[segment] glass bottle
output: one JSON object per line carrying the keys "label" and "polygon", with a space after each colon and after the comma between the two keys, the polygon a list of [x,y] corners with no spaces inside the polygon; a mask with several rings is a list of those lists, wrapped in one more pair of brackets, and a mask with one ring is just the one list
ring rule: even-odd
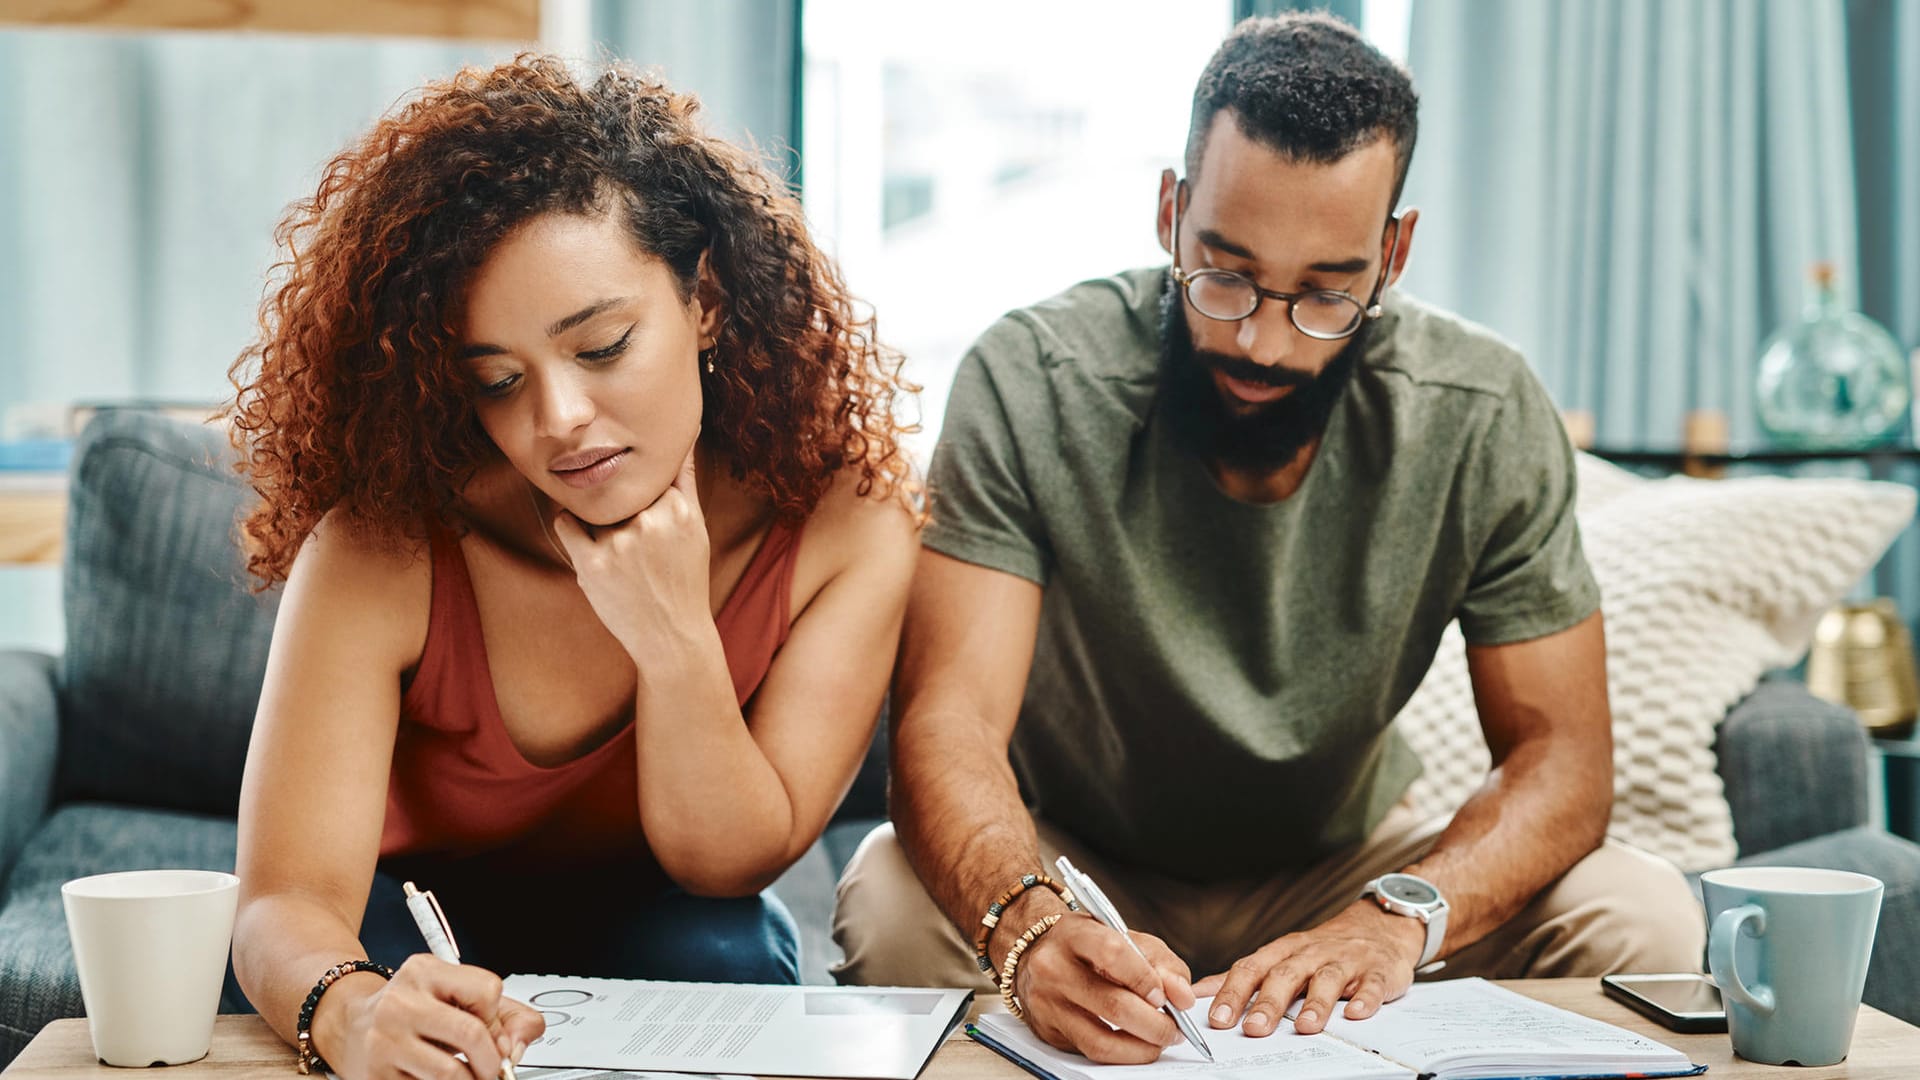
{"label": "glass bottle", "polygon": [[1774,442],[1785,446],[1839,449],[1862,447],[1881,442],[1899,429],[1913,396],[1907,365],[1897,344],[1886,330],[1865,315],[1845,308],[1836,296],[1833,265],[1822,261],[1811,268],[1813,291],[1803,317],[1774,334],[1763,349],[1756,385],[1758,422]]}

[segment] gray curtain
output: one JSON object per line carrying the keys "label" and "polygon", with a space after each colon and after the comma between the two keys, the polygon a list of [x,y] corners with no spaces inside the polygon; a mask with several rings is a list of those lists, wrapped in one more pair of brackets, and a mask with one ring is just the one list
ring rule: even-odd
{"label": "gray curtain", "polygon": [[1356,27],[1361,27],[1365,0],[1235,0],[1234,19],[1236,23],[1245,18],[1256,15],[1272,15],[1294,10],[1325,10]]}
{"label": "gray curtain", "polygon": [[[271,230],[288,203],[313,191],[324,161],[410,90],[470,63],[497,63],[525,45],[279,35],[0,30],[0,415],[19,404],[137,398],[215,402],[228,394],[225,369],[251,336],[267,268],[275,256]],[[591,15],[600,51],[661,68],[675,84],[700,93],[714,129],[780,149],[794,144],[797,0],[718,0],[700,5],[600,0]]]}
{"label": "gray curtain", "polygon": [[799,144],[800,0],[709,0],[697,5],[671,0],[595,0],[592,16],[594,38],[601,48],[638,65],[657,67],[672,85],[697,91],[714,130],[755,147],[799,189]]}
{"label": "gray curtain", "polygon": [[1859,248],[1862,308],[1884,324],[1908,347],[1920,347],[1920,3],[1913,0],[1847,0],[1848,47],[1853,113],[1854,162],[1859,181],[1861,220]]}
{"label": "gray curtain", "polygon": [[[1524,349],[1562,407],[1592,410],[1601,444],[1676,447],[1689,410],[1725,412],[1735,445],[1761,443],[1752,405],[1753,380],[1763,340],[1804,304],[1808,264],[1827,259],[1837,266],[1842,297],[1883,322],[1908,349],[1920,341],[1920,3],[1901,0],[1415,0],[1408,61],[1422,96],[1422,130],[1405,201],[1424,210],[1404,288],[1491,326]],[[1872,590],[1895,597],[1910,621],[1920,616],[1920,539],[1910,527],[1875,573]],[[1920,483],[1920,470],[1901,465],[1895,478]]]}
{"label": "gray curtain", "polygon": [[[214,404],[230,393],[225,370],[252,335],[267,268],[276,256],[271,233],[286,204],[314,190],[322,164],[397,98],[426,79],[451,74],[463,63],[508,55],[511,48],[320,37],[0,30],[0,418],[15,416],[14,434],[37,433],[37,424],[58,425],[72,402],[139,398]],[[59,651],[63,638],[57,566],[0,567],[0,645]]]}
{"label": "gray curtain", "polygon": [[[1860,302],[1863,312],[1883,323],[1907,349],[1920,349],[1920,3],[1913,0],[1847,0],[1848,58],[1852,104],[1852,136],[1860,206],[1859,257]],[[1875,573],[1875,592],[1896,598],[1916,640],[1920,640],[1920,529],[1909,527]],[[1920,466],[1905,464],[1897,470],[1895,478],[1920,485]]]}
{"label": "gray curtain", "polygon": [[226,395],[225,369],[251,335],[266,270],[274,256],[272,230],[286,205],[314,189],[323,163],[402,94],[427,79],[450,74],[462,64],[510,54],[511,48],[270,35],[147,34],[14,30],[0,33],[0,256],[0,411],[21,403],[134,398],[211,401]]}
{"label": "gray curtain", "polygon": [[1735,443],[1756,437],[1751,384],[1762,341],[1803,304],[1807,266],[1824,258],[1841,267],[1841,293],[1851,300],[1859,281],[1844,12],[1838,0],[1421,0],[1413,6],[1409,63],[1422,97],[1422,130],[1405,201],[1424,210],[1404,287],[1499,330],[1525,350],[1563,408],[1591,409],[1601,442],[1674,445],[1688,410],[1725,411]]}

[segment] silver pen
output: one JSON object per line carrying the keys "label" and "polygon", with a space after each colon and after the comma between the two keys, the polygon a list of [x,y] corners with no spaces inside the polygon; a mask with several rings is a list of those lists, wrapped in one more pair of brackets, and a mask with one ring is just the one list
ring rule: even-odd
{"label": "silver pen", "polygon": [[[1069,889],[1082,901],[1086,910],[1100,922],[1118,932],[1131,949],[1145,961],[1147,957],[1133,940],[1123,919],[1107,897],[1089,877],[1080,871],[1063,855],[1056,860],[1056,866]],[[1198,1027],[1186,1013],[1175,1008],[1169,1000],[1161,1009],[1172,1018],[1183,1035],[1208,1063],[1214,1063],[1214,1058]]]}
{"label": "silver pen", "polygon": [[[456,965],[460,963],[460,955],[449,924],[431,890],[419,890],[412,881],[405,881],[402,886],[406,904],[432,955],[445,962]],[[510,1057],[501,1057],[500,1080],[518,1080],[515,1066]]]}

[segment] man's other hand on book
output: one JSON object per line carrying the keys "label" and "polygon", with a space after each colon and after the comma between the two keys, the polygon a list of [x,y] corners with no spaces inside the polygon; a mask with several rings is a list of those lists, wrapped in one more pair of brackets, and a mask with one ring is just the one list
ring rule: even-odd
{"label": "man's other hand on book", "polygon": [[1226,972],[1209,976],[1193,986],[1196,995],[1215,997],[1208,1016],[1211,1027],[1224,1030],[1239,1022],[1247,1036],[1271,1035],[1292,1002],[1305,998],[1294,1025],[1304,1035],[1322,1031],[1337,1001],[1348,998],[1345,1016],[1361,1020],[1407,991],[1425,943],[1425,927],[1417,920],[1385,911],[1362,899],[1316,928],[1283,936],[1235,962]]}

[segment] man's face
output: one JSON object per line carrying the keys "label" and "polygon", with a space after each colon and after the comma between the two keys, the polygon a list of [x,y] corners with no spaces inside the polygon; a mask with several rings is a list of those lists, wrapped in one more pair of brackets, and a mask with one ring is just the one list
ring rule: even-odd
{"label": "man's face", "polygon": [[[1293,160],[1245,136],[1230,111],[1215,116],[1198,173],[1190,182],[1180,217],[1179,260],[1182,269],[1220,268],[1245,274],[1265,289],[1288,293],[1318,288],[1345,292],[1364,303],[1372,293],[1388,251],[1386,226],[1396,172],[1393,144],[1384,135],[1328,165]],[[1201,315],[1176,292],[1165,314],[1166,386],[1177,425],[1205,456],[1236,469],[1279,469],[1320,434],[1364,346],[1365,329],[1346,339],[1327,341],[1306,336],[1291,323],[1286,302],[1265,299],[1247,319],[1223,322]],[[1174,185],[1168,181],[1161,192],[1160,225],[1163,245],[1171,246]],[[1415,215],[1409,211],[1402,225],[1396,269],[1403,263]]]}

